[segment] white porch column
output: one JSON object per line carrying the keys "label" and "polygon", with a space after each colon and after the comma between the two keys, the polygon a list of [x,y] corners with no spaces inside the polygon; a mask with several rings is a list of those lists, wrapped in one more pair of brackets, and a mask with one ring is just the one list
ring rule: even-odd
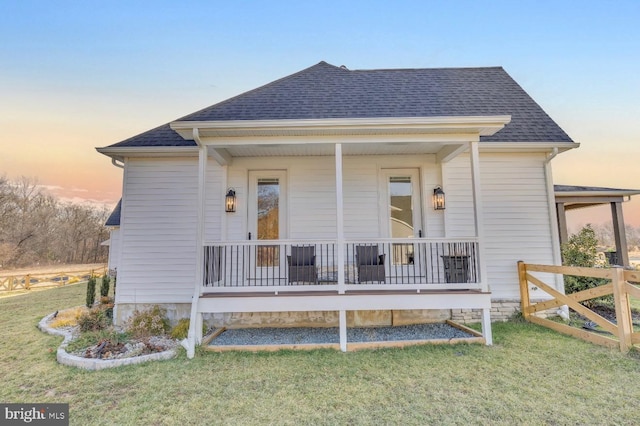
{"label": "white porch column", "polygon": [[471,161],[471,172],[473,195],[474,214],[476,234],[479,244],[478,253],[479,251],[479,263],[482,291],[489,291],[487,276],[485,254],[485,242],[484,219],[484,215],[480,179],[479,149],[477,140],[470,143]]}
{"label": "white porch column", "polygon": [[190,319],[190,325],[187,340],[187,354],[188,358],[193,358],[195,354],[195,345],[202,343],[202,314],[198,312],[198,306],[200,294],[200,290],[203,282],[204,240],[205,193],[206,168],[207,158],[207,147],[201,144],[199,136],[198,129],[193,129],[194,140],[198,143],[199,149],[198,176],[198,204],[196,207],[197,214],[196,239],[196,272]]}
{"label": "white porch column", "polygon": [[[484,223],[484,215],[481,188],[480,179],[480,166],[478,141],[474,141],[470,143],[471,161],[471,174],[472,180],[474,212],[476,235],[478,239],[478,247],[479,265],[481,281],[481,289],[484,291],[489,291],[486,263],[486,257]],[[490,309],[482,309],[482,331],[486,345],[492,345],[492,334],[490,313]]]}
{"label": "white porch column", "polygon": [[347,352],[347,329],[346,325],[347,323],[346,310],[339,310],[339,328],[340,350],[343,352]]}
{"label": "white porch column", "polygon": [[344,269],[345,265],[344,216],[343,189],[342,151],[342,144],[335,144],[336,190],[336,215],[337,237],[338,286],[339,293],[344,295],[345,289],[345,273]]}
{"label": "white porch column", "polygon": [[[335,144],[335,151],[336,185],[336,208],[337,244],[338,291],[340,295],[345,293],[345,257],[344,224],[343,180],[342,159],[342,144]],[[340,309],[339,314],[339,330],[340,348],[342,352],[347,352],[347,342],[346,311]]]}

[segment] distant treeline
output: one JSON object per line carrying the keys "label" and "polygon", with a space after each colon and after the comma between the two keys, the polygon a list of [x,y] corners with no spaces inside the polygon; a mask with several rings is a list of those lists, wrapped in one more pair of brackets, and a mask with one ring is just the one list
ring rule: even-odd
{"label": "distant treeline", "polygon": [[108,248],[100,244],[110,237],[104,223],[109,213],[106,207],[100,208],[87,204],[83,205],[62,202],[39,187],[33,179],[23,178],[13,181],[0,175],[0,268],[29,266],[37,264],[70,263],[88,263],[105,262],[108,255]]}

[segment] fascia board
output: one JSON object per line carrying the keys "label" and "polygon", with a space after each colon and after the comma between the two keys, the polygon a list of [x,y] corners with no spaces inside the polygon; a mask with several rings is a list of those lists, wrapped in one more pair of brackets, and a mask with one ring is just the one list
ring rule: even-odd
{"label": "fascia board", "polygon": [[247,136],[239,137],[213,137],[209,136],[200,138],[203,144],[211,147],[224,148],[228,148],[236,146],[249,145],[262,146],[269,147],[278,145],[299,145],[330,144],[341,143],[345,144],[400,143],[404,144],[415,143],[436,143],[447,144],[451,143],[456,144],[478,141],[479,137],[477,133],[457,133],[443,134],[435,133],[433,134],[411,135],[354,135],[338,136],[339,135],[312,136],[251,137]]}
{"label": "fascia board", "polygon": [[599,197],[627,197],[636,195],[640,194],[640,190],[614,190],[610,191],[556,191],[555,195],[557,199],[574,198]]}
{"label": "fascia board", "polygon": [[338,131],[342,130],[351,132],[355,130],[370,131],[400,131],[404,130],[448,133],[454,131],[460,131],[464,133],[476,132],[483,136],[493,135],[511,121],[511,115],[500,115],[498,116],[460,116],[438,117],[408,117],[376,118],[282,120],[240,120],[218,121],[177,121],[170,124],[171,128],[187,140],[192,140],[194,127],[201,130],[219,131],[236,136],[255,135],[256,131],[266,134],[278,135],[278,131],[293,131],[314,134],[320,134],[324,131]]}
{"label": "fascia board", "polygon": [[481,152],[547,152],[557,147],[559,153],[565,152],[572,149],[578,148],[581,144],[572,142],[480,142],[478,146]]}
{"label": "fascia board", "polygon": [[195,146],[190,147],[172,146],[155,147],[151,146],[140,147],[113,147],[95,148],[98,152],[109,157],[121,160],[127,157],[168,157],[191,156],[197,156],[199,147]]}

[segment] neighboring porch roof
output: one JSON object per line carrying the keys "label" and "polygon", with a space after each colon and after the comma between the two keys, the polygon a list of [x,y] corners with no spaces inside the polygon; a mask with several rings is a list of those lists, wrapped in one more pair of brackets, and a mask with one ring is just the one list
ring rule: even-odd
{"label": "neighboring porch roof", "polygon": [[[442,117],[489,117],[510,116],[510,121],[501,130],[479,134],[480,142],[566,143],[573,147],[572,140],[512,78],[500,67],[474,68],[351,70],[321,62],[316,65],[253,90],[214,105],[111,146],[108,148],[161,147],[196,147],[193,137],[180,134],[171,128],[171,124],[236,122],[241,123],[285,121],[362,120],[420,119]],[[108,155],[108,149],[99,150]]]}
{"label": "neighboring porch roof", "polygon": [[564,210],[570,210],[604,204],[609,204],[613,202],[623,202],[625,197],[629,197],[640,194],[640,190],[630,189],[623,189],[603,187],[564,185],[554,185],[556,203],[560,203],[564,204]]}

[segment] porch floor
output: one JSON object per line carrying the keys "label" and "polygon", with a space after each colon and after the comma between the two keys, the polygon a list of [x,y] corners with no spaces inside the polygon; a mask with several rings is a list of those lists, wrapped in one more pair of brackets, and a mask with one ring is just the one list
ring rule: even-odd
{"label": "porch floor", "polygon": [[[263,351],[286,349],[307,349],[330,348],[339,350],[339,327],[301,327],[299,328],[257,328],[235,329],[218,329],[206,349],[215,351],[236,350]],[[421,344],[484,343],[484,338],[477,332],[455,323],[448,321],[444,323],[436,323],[383,327],[355,327],[347,329],[348,350],[354,350],[367,348],[400,347]]]}

